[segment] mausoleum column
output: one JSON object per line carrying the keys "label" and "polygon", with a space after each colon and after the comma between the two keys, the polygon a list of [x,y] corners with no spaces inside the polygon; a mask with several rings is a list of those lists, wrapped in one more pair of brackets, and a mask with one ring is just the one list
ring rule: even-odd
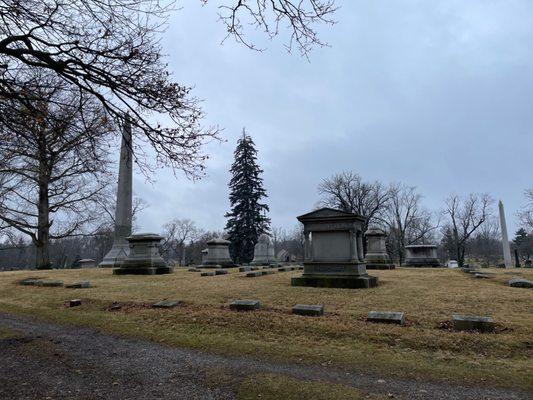
{"label": "mausoleum column", "polygon": [[309,231],[304,231],[304,257],[305,261],[311,261],[311,256],[310,239],[309,237],[310,233]]}
{"label": "mausoleum column", "polygon": [[350,229],[350,257],[352,262],[356,261],[358,260],[357,243],[357,236],[356,231],[352,229],[351,231]]}
{"label": "mausoleum column", "polygon": [[357,247],[358,257],[359,261],[364,261],[363,248],[362,235],[362,231],[358,231],[357,234]]}

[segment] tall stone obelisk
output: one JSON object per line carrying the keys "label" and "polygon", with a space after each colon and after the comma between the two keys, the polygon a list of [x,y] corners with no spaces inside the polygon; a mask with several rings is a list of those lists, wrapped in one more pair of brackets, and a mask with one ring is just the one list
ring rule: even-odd
{"label": "tall stone obelisk", "polygon": [[511,259],[511,255],[508,237],[504,208],[502,201],[500,199],[499,204],[499,208],[500,224],[503,246],[503,252],[505,268],[511,268],[513,267]]}
{"label": "tall stone obelisk", "polygon": [[132,135],[130,117],[126,114],[123,130],[119,168],[115,215],[115,226],[113,246],[99,265],[101,267],[118,267],[129,254],[129,244],[126,238],[132,234],[132,186],[133,174],[132,161],[133,157],[132,144]]}

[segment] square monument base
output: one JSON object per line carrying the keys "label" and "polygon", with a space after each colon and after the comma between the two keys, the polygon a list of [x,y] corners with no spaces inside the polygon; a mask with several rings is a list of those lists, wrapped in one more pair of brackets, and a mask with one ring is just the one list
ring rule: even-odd
{"label": "square monument base", "polygon": [[314,287],[337,288],[357,289],[358,288],[370,288],[378,286],[378,278],[373,276],[366,275],[356,276],[337,276],[331,275],[327,276],[323,275],[303,275],[300,277],[291,278],[291,286],[307,286]]}
{"label": "square monument base", "polygon": [[137,267],[117,268],[113,270],[113,275],[125,275],[129,274],[138,275],[151,275],[168,274],[173,272],[173,268],[168,266],[158,266],[156,267]]}

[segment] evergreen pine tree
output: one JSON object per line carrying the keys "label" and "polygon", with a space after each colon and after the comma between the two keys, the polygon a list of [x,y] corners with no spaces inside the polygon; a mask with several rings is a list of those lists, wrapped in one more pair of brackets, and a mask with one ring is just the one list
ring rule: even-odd
{"label": "evergreen pine tree", "polygon": [[243,135],[238,141],[234,155],[235,159],[230,170],[232,177],[229,184],[231,211],[226,214],[227,221],[226,228],[231,243],[230,252],[235,263],[247,263],[253,260],[254,248],[260,235],[264,233],[268,233],[270,220],[265,214],[270,210],[267,204],[261,203],[261,199],[267,197],[261,176],[263,170],[257,165],[257,151],[251,137],[247,135],[243,128]]}

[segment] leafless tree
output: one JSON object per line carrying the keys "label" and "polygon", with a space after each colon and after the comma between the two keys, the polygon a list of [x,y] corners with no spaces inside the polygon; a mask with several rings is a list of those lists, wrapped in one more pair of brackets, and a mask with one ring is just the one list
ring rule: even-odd
{"label": "leafless tree", "polygon": [[[100,218],[102,229],[113,231],[115,222],[116,196],[116,185],[107,187],[106,194],[97,199],[103,213],[100,214],[101,220]],[[140,213],[149,207],[149,204],[141,197],[134,196],[132,200],[132,217],[133,231],[138,230],[138,217]]]}
{"label": "leafless tree", "polygon": [[397,184],[390,188],[390,197],[383,212],[379,215],[378,224],[383,226],[389,233],[388,241],[389,245],[389,250],[393,257],[397,258],[400,265],[402,265],[405,258],[405,246],[412,244],[424,243],[431,239],[435,230],[438,228],[439,223],[433,221],[433,217],[431,213],[421,205],[421,195],[416,192],[416,188]]}
{"label": "leafless tree", "polygon": [[187,241],[196,239],[199,233],[199,231],[193,221],[189,219],[180,219],[176,218],[163,226],[164,231],[163,235],[165,239],[162,244],[163,252],[168,254],[172,252],[179,256],[180,263],[182,266],[186,264],[185,246]]}
{"label": "leafless tree", "polygon": [[386,187],[381,183],[377,181],[373,182],[364,182],[359,174],[347,171],[333,175],[331,178],[324,179],[318,188],[319,195],[322,196],[321,205],[336,208],[344,211],[357,213],[367,218],[364,228],[365,232],[368,227],[374,223],[377,216],[383,211],[391,197],[391,189]]}
{"label": "leafless tree", "polygon": [[59,79],[40,76],[43,85],[32,89],[39,100],[22,103],[12,99],[5,99],[0,102],[0,114],[4,115],[0,120],[0,180],[0,224],[9,227],[29,236],[36,248],[36,268],[50,268],[49,241],[82,233],[95,222],[94,205],[109,182],[108,165],[108,136],[112,129],[100,106],[95,101],[69,89]]}
{"label": "leafless tree", "polygon": [[524,195],[526,203],[519,212],[518,214],[520,221],[524,228],[528,229],[531,233],[533,230],[533,188],[529,188],[524,191]]}
{"label": "leafless tree", "polygon": [[[35,99],[35,92],[27,88],[29,76],[36,76],[35,72],[50,71],[84,96],[97,101],[111,119],[120,120],[127,110],[132,116],[132,126],[141,134],[135,140],[147,140],[155,151],[158,163],[182,170],[192,177],[200,175],[207,155],[202,152],[203,144],[218,137],[218,128],[212,127],[204,128],[201,123],[204,114],[195,97],[191,96],[191,88],[173,81],[163,57],[159,40],[160,34],[166,27],[173,3],[161,0],[0,0],[0,98],[29,102]],[[313,27],[314,23],[331,23],[329,16],[336,10],[332,0],[311,0],[294,2],[289,0],[220,0],[220,18],[227,28],[228,35],[251,48],[256,48],[246,37],[243,27],[251,23],[272,37],[278,34],[280,25],[288,25],[291,35],[288,46],[296,44],[305,55],[313,45],[321,43]],[[135,153],[137,162],[145,166],[141,157],[143,146],[137,145]],[[36,77],[32,83],[36,87],[42,83]]]}
{"label": "leafless tree", "polygon": [[491,215],[491,206],[493,199],[487,194],[471,194],[464,198],[454,195],[445,200],[445,208],[443,212],[449,219],[454,247],[459,267],[464,267],[466,247],[468,241],[472,235]]}

